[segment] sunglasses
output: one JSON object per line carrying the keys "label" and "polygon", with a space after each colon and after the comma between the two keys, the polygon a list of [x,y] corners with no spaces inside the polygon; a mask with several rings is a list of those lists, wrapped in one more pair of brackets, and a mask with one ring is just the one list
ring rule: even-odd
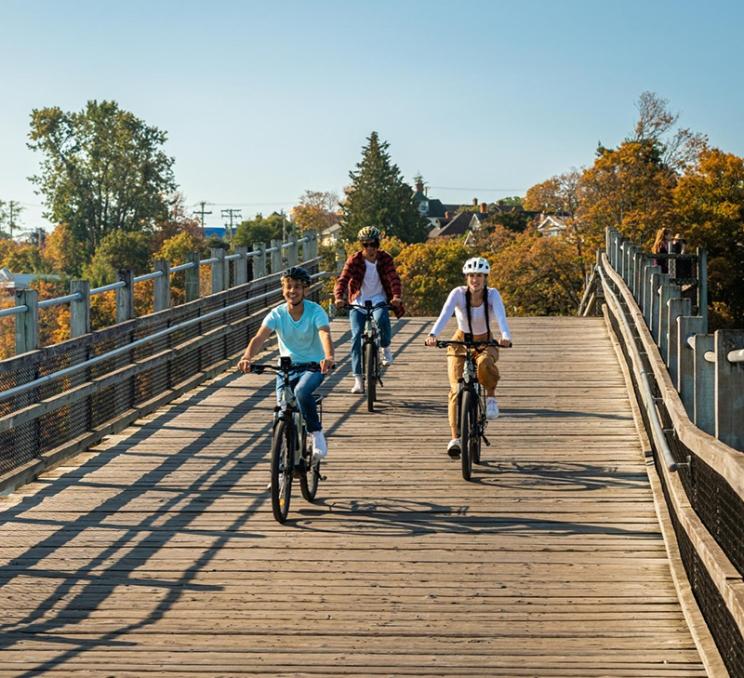
{"label": "sunglasses", "polygon": [[374,241],[366,241],[361,243],[362,247],[366,248],[371,247],[376,247],[374,248],[380,247],[378,243]]}

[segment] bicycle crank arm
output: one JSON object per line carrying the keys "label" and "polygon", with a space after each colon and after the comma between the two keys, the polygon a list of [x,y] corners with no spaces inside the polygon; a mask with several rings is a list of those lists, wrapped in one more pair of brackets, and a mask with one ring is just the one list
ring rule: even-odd
{"label": "bicycle crank arm", "polygon": [[481,434],[481,436],[486,445],[490,447],[491,444],[485,435]]}

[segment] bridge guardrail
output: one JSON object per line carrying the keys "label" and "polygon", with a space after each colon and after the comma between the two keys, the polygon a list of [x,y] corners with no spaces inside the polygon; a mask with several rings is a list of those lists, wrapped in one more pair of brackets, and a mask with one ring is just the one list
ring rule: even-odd
{"label": "bridge guardrail", "polygon": [[238,247],[235,253],[226,255],[223,248],[212,248],[208,258],[202,260],[197,252],[192,253],[188,262],[172,267],[164,260],[155,261],[155,271],[135,276],[129,271],[118,271],[118,281],[94,288],[86,280],[71,280],[69,295],[39,301],[37,292],[32,289],[17,290],[14,306],[0,310],[0,318],[11,317],[15,318],[16,340],[16,355],[39,349],[38,310],[70,304],[70,335],[73,339],[91,332],[90,311],[91,297],[111,291],[116,291],[116,323],[122,323],[134,317],[133,289],[135,284],[153,280],[153,308],[155,312],[167,309],[171,306],[170,277],[172,273],[185,272],[186,301],[193,301],[200,296],[199,271],[201,266],[211,266],[211,290],[213,294],[265,275],[269,268],[273,272],[297,264],[300,258],[299,247],[302,246],[302,258],[308,260],[318,256],[318,239],[316,233],[311,232],[300,238],[293,238],[286,242],[272,240],[268,249],[264,243],[254,242],[252,252],[245,247]]}
{"label": "bridge guardrail", "polygon": [[[652,262],[643,262],[642,268],[625,265],[623,275],[613,263],[612,254],[632,249],[618,240],[617,232],[608,234],[608,253],[599,254],[593,295],[605,301],[608,317],[629,368],[638,401],[643,403],[642,384],[647,378],[654,410],[640,409],[655,452],[655,459],[684,566],[693,592],[730,675],[744,675],[744,454],[695,425],[684,402],[682,390],[689,379],[699,398],[723,399],[733,379],[717,384],[709,378],[714,369],[741,370],[734,378],[742,378],[741,349],[731,342],[743,333],[719,331],[702,346],[698,343],[700,334],[694,335],[691,349],[686,334],[692,326],[707,329],[707,319],[702,315],[695,317],[681,315],[690,309],[690,299],[670,294],[669,281],[661,277]],[[694,352],[695,362],[705,364],[708,374],[699,374],[687,365],[679,368],[684,351]],[[744,406],[735,402],[727,404],[738,411],[739,423],[744,426]],[[668,366],[676,361],[678,366],[676,374]],[[679,473],[670,473],[672,463]],[[653,418],[658,418],[659,426],[653,426]],[[710,355],[713,345],[720,347]]]}
{"label": "bridge guardrail", "polygon": [[[165,310],[141,317],[0,362],[0,491],[22,484],[53,464],[94,444],[105,435],[123,428],[144,413],[156,408],[222,371],[233,363],[259,325],[267,308],[282,302],[279,271],[226,290]],[[303,262],[316,281],[309,292],[317,298],[325,272],[319,271],[320,257]]]}

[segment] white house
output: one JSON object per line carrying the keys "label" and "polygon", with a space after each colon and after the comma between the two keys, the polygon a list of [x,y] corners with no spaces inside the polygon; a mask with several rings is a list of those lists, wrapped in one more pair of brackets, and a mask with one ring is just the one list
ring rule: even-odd
{"label": "white house", "polygon": [[543,215],[540,222],[537,227],[537,230],[544,236],[555,237],[563,234],[567,230],[567,225],[558,217],[551,215]]}

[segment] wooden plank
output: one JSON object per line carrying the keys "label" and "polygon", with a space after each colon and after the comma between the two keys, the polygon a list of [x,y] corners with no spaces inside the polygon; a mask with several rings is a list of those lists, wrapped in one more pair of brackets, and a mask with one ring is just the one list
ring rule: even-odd
{"label": "wooden plank", "polygon": [[[622,377],[601,319],[516,319],[511,322],[519,348],[501,352],[499,396],[503,417],[489,424],[490,446],[469,484],[445,453],[447,380],[444,353],[422,346],[431,319],[409,319],[395,324],[395,364],[387,370],[378,413],[367,413],[362,399],[350,394],[349,362],[339,349],[340,367],[325,383],[324,424],[331,451],[317,505],[308,505],[296,491],[286,527],[274,522],[266,490],[273,387],[269,378],[226,372],[45,474],[2,501],[0,606],[6,625],[0,646],[0,677],[33,672],[75,675],[412,675],[701,676],[705,673],[677,601],[646,475],[647,460],[640,446]],[[334,333],[348,341],[347,324],[336,323]]]}

